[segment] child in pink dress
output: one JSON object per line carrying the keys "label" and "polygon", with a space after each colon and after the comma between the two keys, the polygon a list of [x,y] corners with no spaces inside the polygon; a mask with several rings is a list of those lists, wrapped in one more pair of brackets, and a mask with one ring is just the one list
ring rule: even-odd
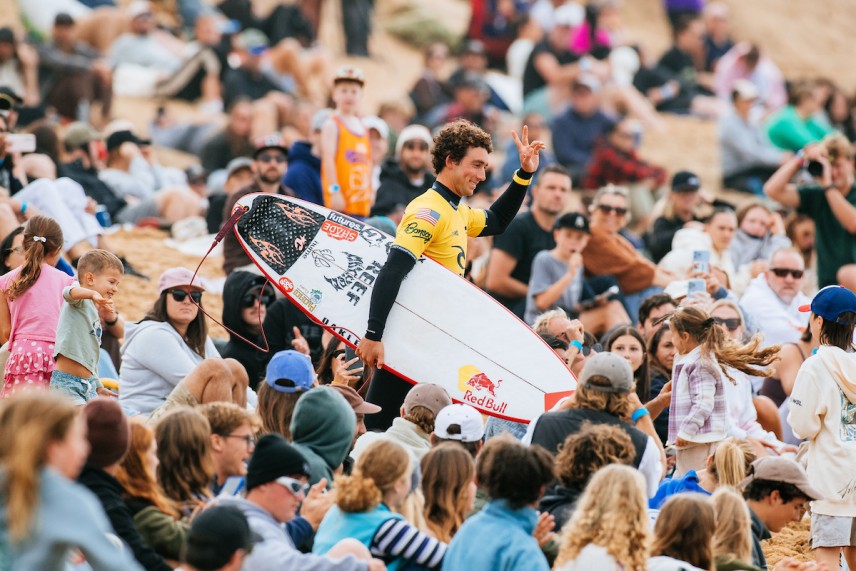
{"label": "child in pink dress", "polygon": [[26,390],[47,390],[54,366],[54,344],[60,311],[63,303],[62,290],[74,282],[73,277],[53,267],[59,259],[63,243],[63,235],[60,227],[53,219],[43,216],[35,216],[27,222],[24,231],[24,264],[0,277],[0,337],[9,341],[10,356],[6,364],[3,387],[0,393],[0,398],[7,398]]}

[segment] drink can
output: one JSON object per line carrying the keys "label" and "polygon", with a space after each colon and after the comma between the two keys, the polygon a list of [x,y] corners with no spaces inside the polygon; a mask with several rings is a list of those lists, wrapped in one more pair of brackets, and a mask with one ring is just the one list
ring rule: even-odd
{"label": "drink can", "polygon": [[111,225],[111,217],[108,210],[106,206],[102,205],[97,205],[96,212],[95,216],[100,225],[105,228],[109,228]]}

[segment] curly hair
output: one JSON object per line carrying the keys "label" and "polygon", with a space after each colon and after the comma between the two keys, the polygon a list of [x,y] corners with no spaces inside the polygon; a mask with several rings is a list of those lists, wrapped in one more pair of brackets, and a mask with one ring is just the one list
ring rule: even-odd
{"label": "curly hair", "polygon": [[492,141],[489,134],[473,123],[469,121],[461,119],[448,124],[434,137],[434,144],[432,154],[434,172],[439,175],[446,165],[446,158],[457,164],[465,157],[470,148],[483,148],[489,153],[493,152]]}
{"label": "curly hair", "polygon": [[350,513],[360,513],[369,511],[381,503],[384,493],[392,489],[396,482],[411,471],[411,463],[410,454],[399,443],[386,439],[381,439],[368,446],[358,459],[350,476],[341,476],[336,478],[335,488],[337,492],[336,503],[340,510]]}
{"label": "curly hair", "polygon": [[614,464],[605,467],[595,473],[581,498],[571,519],[562,531],[561,547],[555,563],[555,569],[577,558],[583,549],[590,544],[601,546],[611,555],[622,568],[631,571],[647,571],[649,528],[644,477],[635,468]]}
{"label": "curly hair", "polygon": [[570,408],[603,411],[628,421],[632,413],[633,405],[627,394],[599,391],[591,386],[611,386],[610,379],[600,375],[593,375],[586,383],[578,386],[573,398]]}
{"label": "curly hair", "polygon": [[413,423],[422,431],[427,434],[433,433],[435,425],[435,416],[433,412],[426,407],[420,406],[413,406],[403,418]]}
{"label": "curly hair", "polygon": [[561,445],[555,461],[557,477],[565,487],[582,489],[597,470],[611,464],[631,465],[636,452],[630,437],[621,429],[615,426],[583,422],[579,432],[569,435]]}

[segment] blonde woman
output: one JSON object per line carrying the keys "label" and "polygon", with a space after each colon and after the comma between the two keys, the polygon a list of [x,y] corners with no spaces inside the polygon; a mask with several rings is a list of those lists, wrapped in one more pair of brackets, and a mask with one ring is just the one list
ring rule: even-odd
{"label": "blonde woman", "polygon": [[715,528],[713,548],[716,571],[763,571],[759,568],[748,562],[752,562],[752,546],[751,519],[748,506],[740,494],[730,487],[720,487],[714,494],[712,499],[715,515]]}
{"label": "blonde woman", "polygon": [[576,511],[562,532],[562,544],[554,568],[560,571],[570,571],[594,569],[606,571],[620,570],[627,571],[647,571],[649,532],[645,487],[645,480],[637,470],[627,466],[614,464],[604,467],[594,475],[580,500]]}
{"label": "blonde woman", "polygon": [[474,506],[476,490],[474,461],[468,452],[457,443],[450,442],[441,444],[432,449],[422,460],[422,490],[425,502],[424,513],[427,529],[438,540],[448,543],[460,528],[467,514],[471,512]]}
{"label": "blonde woman", "polygon": [[755,449],[747,440],[731,437],[724,440],[718,444],[713,454],[707,459],[706,468],[698,471],[691,470],[682,476],[666,480],[662,482],[656,493],[649,501],[649,508],[658,509],[673,495],[689,492],[695,492],[710,496],[720,486],[737,486],[744,478],[751,464],[757,457]]}
{"label": "blonde woman", "polygon": [[130,550],[121,548],[107,537],[113,531],[100,503],[94,495],[75,481],[88,456],[89,446],[86,436],[86,421],[69,399],[49,394],[24,394],[5,401],[0,406],[0,547],[0,568],[52,571],[64,571],[72,549],[79,550],[94,571],[112,571],[117,569],[141,571]]}
{"label": "blonde woman", "polygon": [[441,569],[447,545],[414,528],[400,513],[411,490],[413,469],[410,453],[398,443],[383,439],[370,444],[359,457],[350,476],[341,476],[336,479],[336,505],[327,512],[315,535],[313,553],[325,555],[340,541],[347,538],[354,538],[371,550],[372,554],[387,562],[387,569],[393,571],[415,565],[422,569]]}

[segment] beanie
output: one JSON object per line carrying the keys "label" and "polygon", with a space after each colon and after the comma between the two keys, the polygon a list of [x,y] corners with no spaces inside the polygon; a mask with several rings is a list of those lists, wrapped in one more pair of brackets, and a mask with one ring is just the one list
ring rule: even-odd
{"label": "beanie", "polygon": [[96,466],[103,468],[116,464],[124,458],[130,448],[130,429],[128,420],[116,399],[99,397],[90,401],[85,405],[84,410],[88,430],[87,437],[91,447],[88,462]]}
{"label": "beanie", "polygon": [[248,466],[246,481],[246,487],[248,491],[284,476],[293,476],[298,475],[309,476],[310,468],[306,460],[299,451],[278,434],[267,434],[258,441]]}

